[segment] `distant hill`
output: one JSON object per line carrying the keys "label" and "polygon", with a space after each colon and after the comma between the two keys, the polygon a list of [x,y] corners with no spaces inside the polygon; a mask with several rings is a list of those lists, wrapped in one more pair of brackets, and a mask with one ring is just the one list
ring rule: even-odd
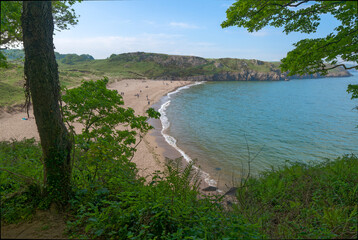
{"label": "distant hill", "polygon": [[[90,55],[86,54],[79,55],[75,54],[61,54],[57,52],[55,52],[55,56],[58,61],[67,64],[71,64],[71,65],[77,62],[90,61],[95,59]],[[23,60],[25,56],[24,54],[24,50],[18,49],[7,49],[5,50],[1,50],[7,58],[8,60],[13,61],[19,60]]]}
{"label": "distant hill", "polygon": [[4,49],[6,50],[1,50],[1,51],[7,58],[7,59],[12,61],[13,60],[20,60],[24,59],[24,51],[19,49]]}
{"label": "distant hill", "polygon": [[[88,72],[97,75],[110,75],[120,79],[130,78],[139,79],[185,80],[194,81],[272,81],[287,80],[295,78],[308,78],[337,77],[352,76],[349,72],[340,67],[329,71],[328,76],[322,76],[318,74],[314,74],[301,76],[294,76],[288,77],[286,72],[282,73],[279,67],[280,62],[268,62],[252,59],[253,60],[230,58],[211,59],[192,56],[171,55],[163,54],[138,52],[118,54],[112,54],[109,58],[105,59],[95,60],[91,55],[85,54],[80,55],[74,54],[61,54],[56,52],[55,55],[61,69],[68,71]],[[5,50],[4,53],[10,59],[23,58],[24,54],[22,50]]]}

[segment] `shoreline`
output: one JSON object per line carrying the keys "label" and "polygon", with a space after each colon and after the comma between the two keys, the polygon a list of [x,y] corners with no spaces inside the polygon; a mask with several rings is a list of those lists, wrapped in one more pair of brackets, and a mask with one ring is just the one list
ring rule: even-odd
{"label": "shoreline", "polygon": [[[185,89],[201,84],[205,83],[205,81],[191,83],[185,86],[179,87],[168,93],[159,100],[159,101],[152,105],[153,108],[161,114],[160,120],[154,119],[150,123],[156,128],[152,130],[151,136],[155,136],[157,144],[163,148],[163,157],[173,159],[181,158],[181,162],[183,167],[184,167],[189,163],[193,161],[191,157],[183,150],[176,145],[177,139],[176,139],[168,134],[166,132],[170,125],[170,122],[166,116],[166,108],[171,104],[170,96],[179,92]],[[200,183],[199,187],[201,191],[207,187],[216,188],[216,190],[211,190],[207,193],[213,192],[222,194],[223,190],[218,188],[218,184],[211,175],[203,170],[195,164],[193,167],[195,170],[199,170],[199,175]]]}
{"label": "shoreline", "polygon": [[[191,81],[150,80],[126,79],[107,84],[107,89],[116,90],[121,93],[124,101],[124,107],[132,107],[137,115],[144,115],[146,110],[151,107],[157,110],[165,103],[163,99],[178,91],[180,91],[182,87],[187,88],[197,84]],[[136,164],[139,171],[139,176],[144,177],[150,182],[152,175],[155,171],[164,171],[165,168],[166,158],[174,159],[182,157],[182,154],[174,147],[168,143],[162,133],[163,130],[162,121],[158,119],[149,119],[149,123],[155,128],[149,131],[143,138],[142,142],[138,144],[137,149],[132,160]],[[3,112],[0,118],[0,141],[21,140],[24,138],[35,138],[36,141],[40,141],[33,113],[33,109],[30,108],[28,120],[22,120],[27,117],[26,111],[7,112]],[[204,177],[200,176],[201,183],[199,187],[201,190],[209,186]],[[81,125],[74,123],[76,132],[81,131]],[[183,158],[182,161],[182,166],[186,166],[189,162]]]}

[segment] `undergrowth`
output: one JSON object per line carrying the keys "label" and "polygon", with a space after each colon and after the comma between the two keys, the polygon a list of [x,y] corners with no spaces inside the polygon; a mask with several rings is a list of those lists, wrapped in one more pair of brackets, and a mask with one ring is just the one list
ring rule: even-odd
{"label": "undergrowth", "polygon": [[[156,172],[151,183],[145,184],[145,180],[133,174],[117,174],[115,170],[110,174],[104,169],[97,173],[102,182],[89,183],[74,174],[74,193],[69,208],[68,233],[71,238],[126,239],[220,239],[255,238],[307,238],[357,238],[358,172],[358,158],[352,154],[331,161],[327,161],[316,165],[308,165],[297,163],[285,166],[280,169],[264,172],[259,178],[249,178],[244,186],[238,187],[237,196],[229,211],[224,208],[220,196],[202,196],[195,181],[197,177],[190,164],[183,169],[177,164],[178,160],[168,163],[166,173]],[[11,223],[29,219],[36,209],[46,205],[40,197],[39,181],[42,173],[41,150],[34,140],[0,142],[1,177],[1,220],[6,223]],[[20,174],[18,176],[2,170],[6,168]],[[121,168],[114,163],[107,168]]]}
{"label": "undergrowth", "polygon": [[30,219],[36,208],[40,206],[40,193],[39,189],[43,173],[41,159],[42,152],[38,143],[36,143],[34,139],[25,139],[22,141],[6,141],[0,142],[0,173],[1,213],[1,220],[6,222],[13,223],[22,220],[26,220]]}
{"label": "undergrowth", "polygon": [[260,225],[261,232],[266,234],[271,238],[309,238],[313,239],[320,238],[357,238],[358,213],[358,158],[354,155],[346,155],[334,160],[327,160],[316,165],[299,163],[291,163],[277,170],[272,170],[262,173],[259,178],[251,178],[246,182],[245,186],[238,188],[237,196],[238,204],[234,205],[234,211],[243,216],[251,223],[256,223]]}

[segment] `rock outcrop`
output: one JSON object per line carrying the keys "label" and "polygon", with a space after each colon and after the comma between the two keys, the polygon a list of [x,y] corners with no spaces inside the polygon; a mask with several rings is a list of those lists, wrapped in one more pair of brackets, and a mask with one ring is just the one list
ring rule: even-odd
{"label": "rock outcrop", "polygon": [[291,76],[287,76],[287,73],[275,72],[264,73],[251,70],[247,70],[240,72],[226,72],[209,75],[200,75],[180,77],[172,76],[166,76],[155,78],[162,80],[176,80],[199,81],[287,81],[291,79],[311,79],[315,78],[336,77],[348,77],[352,75],[348,71],[344,71],[335,73],[331,73],[324,76],[317,74],[307,74],[302,76],[296,75]]}

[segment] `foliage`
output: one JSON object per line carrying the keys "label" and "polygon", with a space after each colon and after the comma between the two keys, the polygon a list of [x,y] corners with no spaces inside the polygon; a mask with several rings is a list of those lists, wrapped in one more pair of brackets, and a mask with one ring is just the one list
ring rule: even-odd
{"label": "foliage", "polygon": [[357,238],[358,202],[358,158],[353,155],[349,156],[347,155],[332,161],[328,160],[322,163],[315,165],[308,165],[300,163],[295,163],[287,165],[280,169],[264,172],[260,178],[251,178],[247,181],[246,185],[238,189],[237,196],[238,203],[234,206],[234,211],[238,214],[243,215],[249,222],[261,225],[261,232],[272,239],[278,239],[307,238],[311,239],[322,238]]}
{"label": "foliage", "polygon": [[[165,173],[157,172],[153,174],[152,182],[145,184],[143,179],[137,177],[133,174],[118,174],[119,166],[126,167],[127,163],[119,161],[108,161],[105,168],[99,169],[97,173],[99,181],[94,183],[91,178],[80,178],[80,169],[74,172],[74,193],[70,203],[69,233],[73,238],[106,239],[207,239],[298,238],[357,238],[358,196],[358,159],[354,156],[345,156],[332,161],[327,161],[317,165],[308,165],[297,163],[285,166],[278,170],[267,171],[258,178],[250,178],[244,186],[238,188],[236,200],[231,206],[231,211],[225,210],[220,196],[202,196],[198,191],[198,174],[191,164],[182,169],[180,159],[168,162]],[[37,207],[46,207],[46,203],[41,197],[37,184],[28,185],[23,181],[24,177],[20,177],[1,170],[1,220],[10,223],[29,218]],[[0,142],[0,153],[1,167],[12,170],[34,179],[41,179],[42,165],[40,161],[41,149],[32,139],[19,142]],[[95,155],[80,158],[83,165],[90,164]],[[126,171],[136,171],[136,167],[132,166]]]}
{"label": "foliage", "polygon": [[184,169],[180,169],[177,163],[183,159],[178,159],[167,165],[167,174],[156,172],[151,183],[147,186],[141,182],[134,184],[128,184],[123,191],[113,192],[103,189],[93,194],[93,199],[83,204],[83,194],[78,194],[76,198],[72,203],[72,207],[77,210],[75,218],[69,224],[72,237],[77,238],[126,239],[223,239],[256,238],[260,237],[254,225],[243,222],[241,217],[224,211],[223,206],[219,204],[217,197],[199,197],[198,185],[192,183],[197,177],[191,164],[187,165]]}
{"label": "foliage", "polygon": [[[6,44],[11,44],[22,41],[21,15],[22,11],[22,1],[1,1],[1,45]],[[54,19],[54,23],[57,31],[69,29],[68,25],[76,25],[78,21],[78,17],[75,13],[72,7],[75,3],[81,1],[68,0],[70,1],[56,1],[52,2],[53,11]]]}
{"label": "foliage", "polygon": [[[354,85],[350,84],[349,83],[347,91],[348,93],[352,93],[351,99],[358,99],[358,85]],[[358,106],[357,106],[354,108],[358,110]]]}
{"label": "foliage", "polygon": [[[276,27],[283,27],[286,34],[292,32],[311,33],[316,32],[322,14],[330,14],[342,23],[331,33],[325,38],[309,39],[305,39],[294,44],[296,48],[288,53],[286,58],[282,59],[282,63],[281,67],[283,71],[289,70],[291,75],[297,74],[314,73],[318,72],[322,74],[327,74],[327,66],[325,62],[333,66],[332,68],[342,66],[348,69],[344,64],[337,64],[340,59],[344,62],[347,61],[358,63],[358,58],[356,50],[358,47],[357,2],[353,1],[316,1],[312,3],[304,5],[308,0],[287,0],[283,1],[275,0],[266,1],[244,0],[237,0],[227,11],[227,20],[220,25],[223,27],[236,26],[245,28],[250,32],[257,31],[268,25]],[[358,69],[358,64],[352,68]]]}
{"label": "foliage", "polygon": [[[21,16],[22,12],[22,1],[1,1],[1,33],[0,42],[1,46],[17,46],[21,44],[22,40]],[[72,7],[75,2],[81,2],[79,1],[70,0],[66,1],[52,1],[52,6],[54,19],[55,29],[59,31],[69,29],[69,25],[76,25],[78,21],[78,17],[75,13]],[[7,67],[7,62],[5,56],[2,51],[0,53],[0,67]]]}
{"label": "foliage", "polygon": [[[127,174],[129,179],[134,179],[136,172],[134,168],[134,164],[130,162],[134,154],[137,141],[137,133],[140,142],[144,133],[153,128],[147,122],[148,117],[159,118],[159,114],[152,109],[147,110],[148,116],[135,116],[133,108],[122,108],[124,103],[120,94],[115,90],[110,90],[105,87],[108,82],[108,78],[101,79],[103,80],[83,82],[81,86],[73,89],[65,89],[66,93],[63,97],[63,101],[67,104],[63,108],[64,120],[70,124],[70,129],[74,130],[73,124],[76,122],[82,124],[83,128],[81,134],[75,134],[74,139],[77,149],[76,160],[76,168],[79,172],[78,179],[84,179],[92,185],[101,184],[110,180],[106,178],[104,173],[99,177],[98,172],[103,171],[110,175],[115,171],[121,177]],[[116,162],[120,164],[113,164]]]}
{"label": "foliage", "polygon": [[23,62],[25,55],[24,50],[18,49],[3,49],[5,50],[1,50],[1,51],[6,59],[11,61],[18,60],[22,61]]}
{"label": "foliage", "polygon": [[1,39],[0,43],[1,45],[9,43],[13,41],[19,41],[22,39],[21,20],[22,6],[22,2],[20,1],[1,1]]}
{"label": "foliage", "polygon": [[348,93],[352,93],[352,95],[351,99],[355,99],[358,98],[358,85],[354,85],[350,84],[348,87],[347,91]]}
{"label": "foliage", "polygon": [[40,202],[40,191],[39,191],[43,174],[43,167],[41,161],[41,157],[42,153],[41,148],[38,143],[36,143],[34,139],[25,139],[22,141],[0,142],[0,184],[1,206],[1,220],[10,223],[16,222],[20,220],[28,219],[32,214]]}
{"label": "foliage", "polygon": [[74,54],[66,54],[62,59],[61,57],[61,62],[67,64],[73,65],[76,62],[80,62],[94,60],[94,59],[91,55],[85,54],[80,55]]}

